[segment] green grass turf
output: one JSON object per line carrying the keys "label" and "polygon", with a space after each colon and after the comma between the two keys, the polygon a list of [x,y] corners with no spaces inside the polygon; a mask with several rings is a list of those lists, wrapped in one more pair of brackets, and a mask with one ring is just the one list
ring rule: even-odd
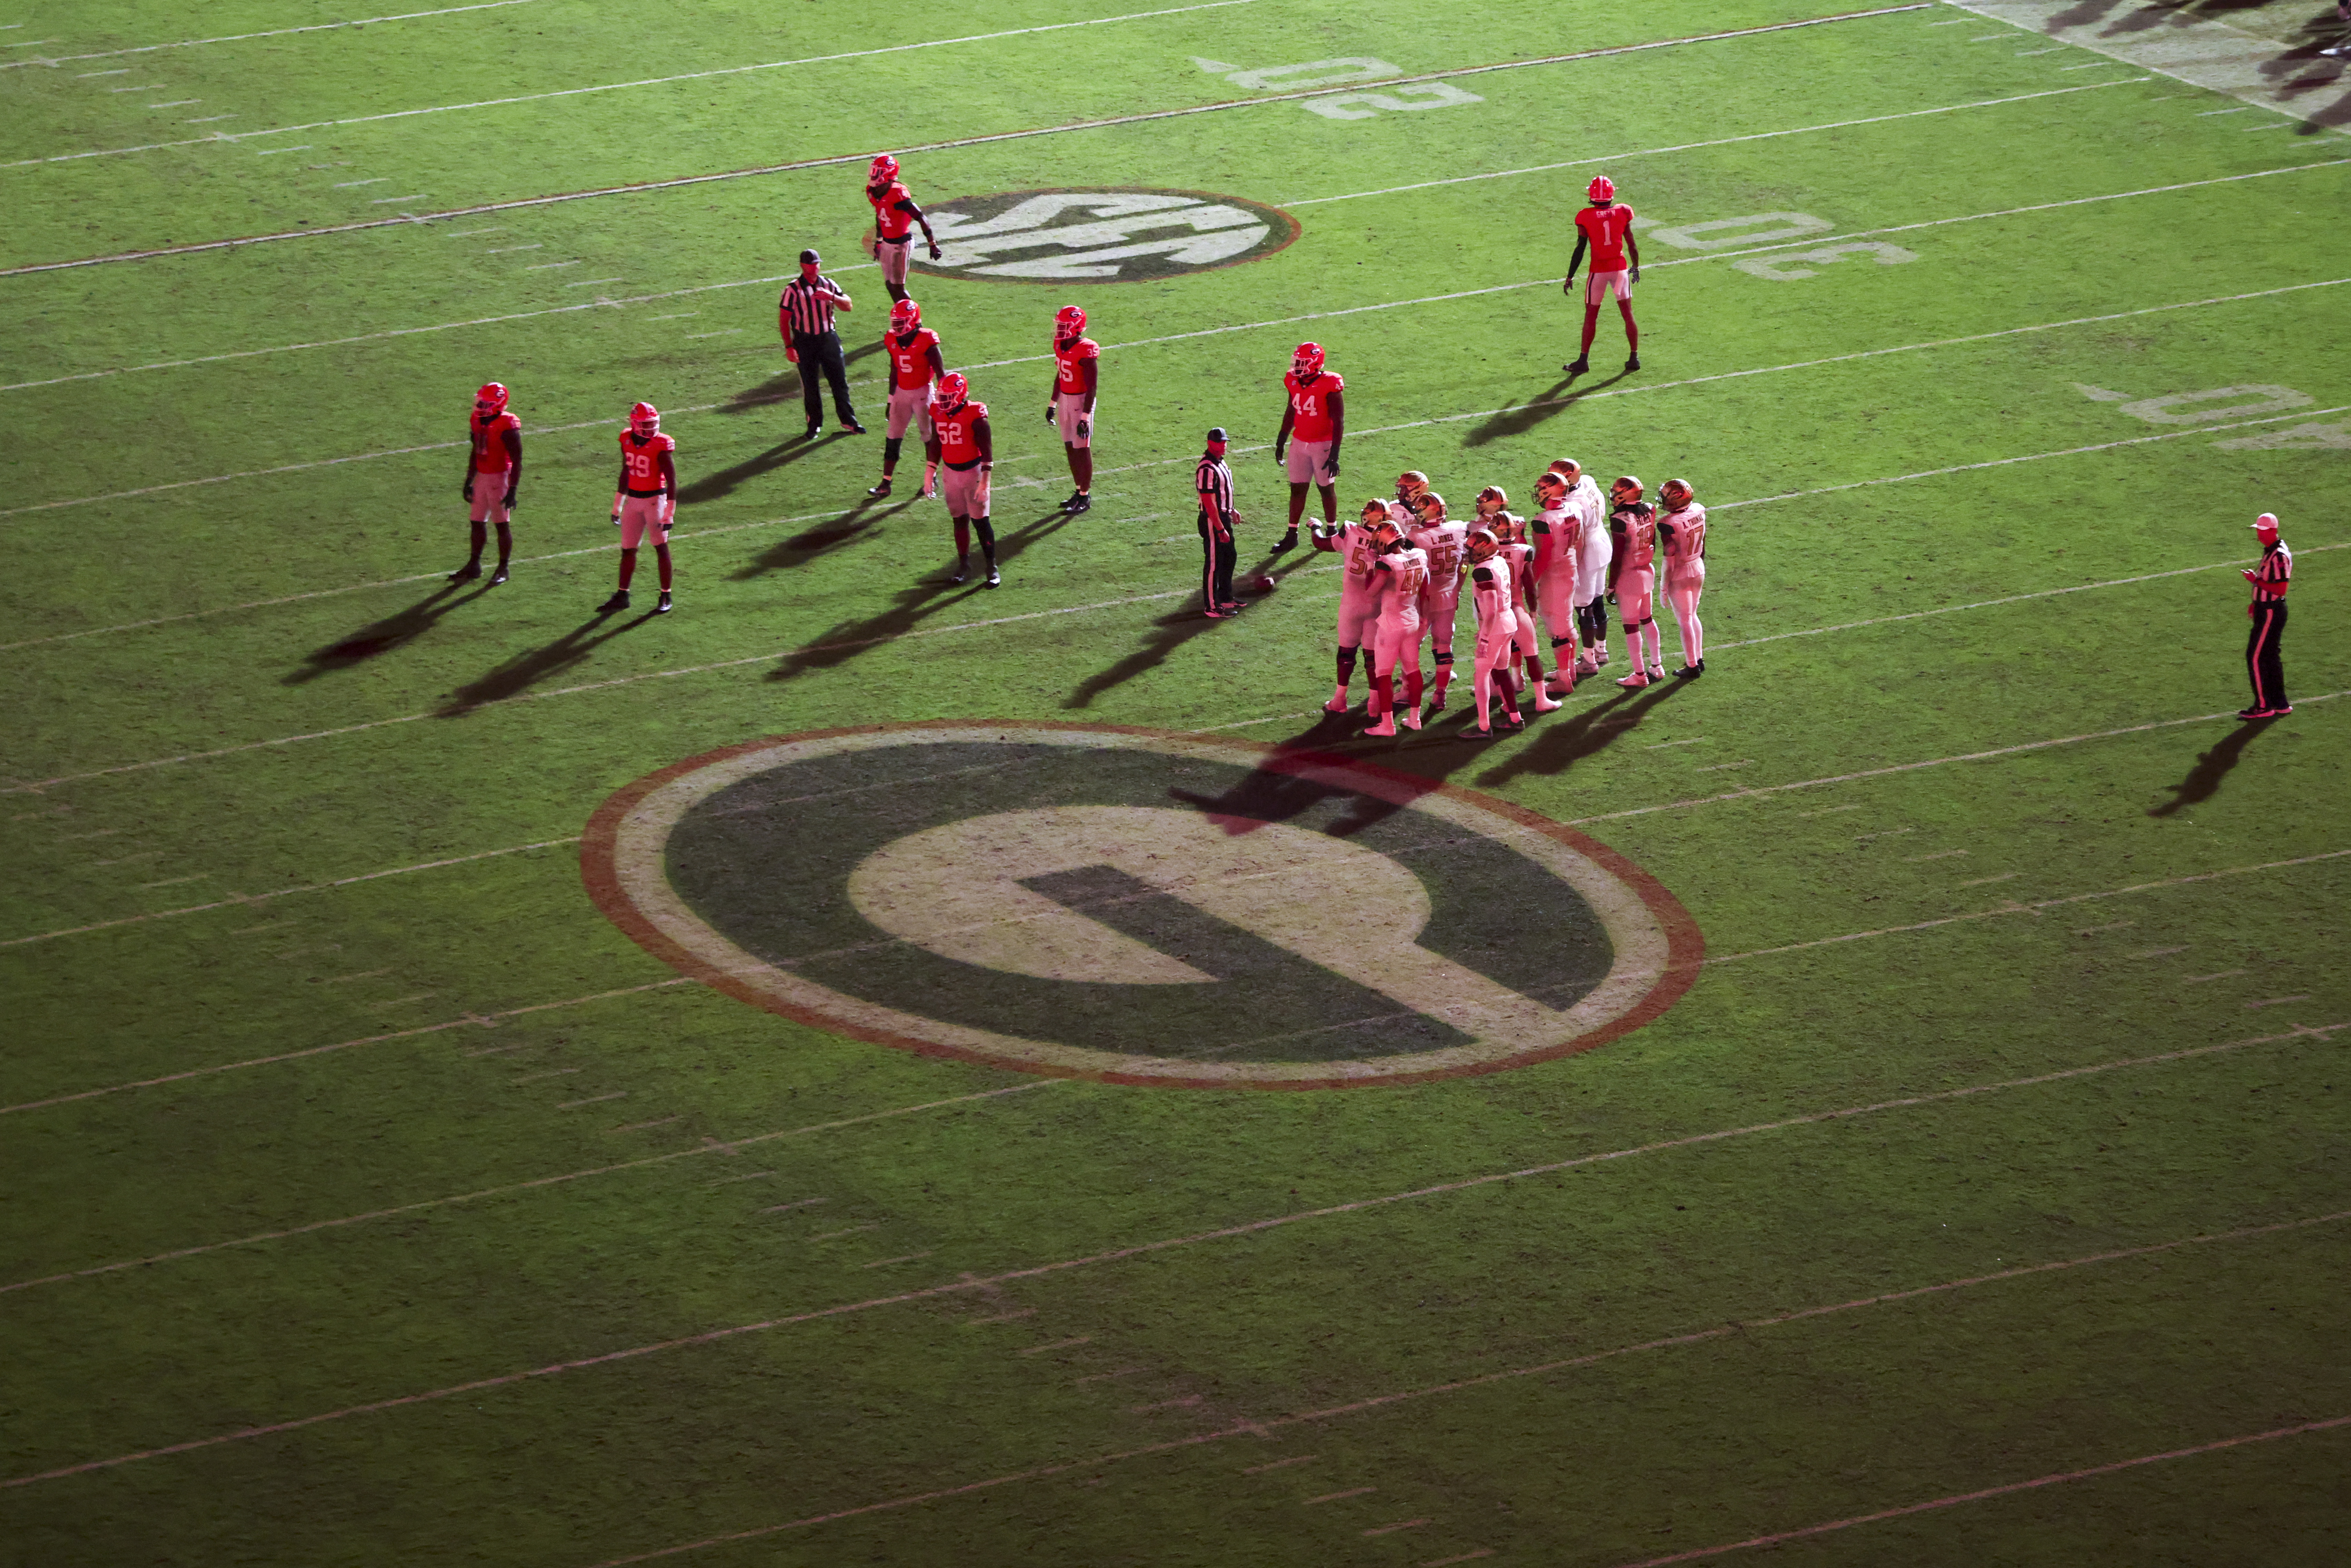
{"label": "green grass turf", "polygon": [[[5,1474],[19,1478],[786,1316],[857,1310],[0,1491],[0,1537],[24,1563],[589,1563],[813,1519],[669,1560],[716,1563],[1625,1563],[2350,1414],[2341,1349],[2346,893],[2350,840],[2339,706],[2343,444],[2226,448],[2306,415],[2219,432],[2135,419],[2116,400],[2259,383],[2351,405],[2351,285],[2335,256],[2351,146],[2071,49],[2032,56],[1946,8],[1458,80],[1484,104],[1332,122],[1285,103],[910,156],[921,199],[1090,183],[1216,190],[1294,209],[1303,236],[1273,259],[1171,281],[1067,289],[919,279],[927,315],[998,415],[1004,590],[945,590],[946,523],[929,503],[859,506],[876,441],[783,448],[800,419],[765,285],[805,242],[857,261],[854,165],[227,251],[12,277],[11,431],[6,735],[6,939],[536,843],[511,854],[1,948],[11,1024],[0,1104],[6,1156],[5,1272]],[[1279,1096],[1157,1091],[1035,1079],[841,1039],[675,979],[589,904],[570,841],[608,792],[674,760],[766,733],[974,716],[1300,737],[1576,821],[1670,887],[1721,958],[1665,1017],[1588,1056],[1425,1087]],[[1801,5],[1255,4],[1213,11],[229,144],[13,168],[5,267],[369,218],[377,192],[433,210],[1219,101],[1238,90],[1199,68],[1372,55],[1425,72],[1822,15]],[[1573,454],[1602,474],[1687,475],[1715,510],[1708,681],[1630,699],[1601,682],[1519,741],[1373,746],[1307,724],[1327,689],[1333,580],[1315,557],[1237,624],[1196,619],[1186,465],[1207,423],[1270,442],[1290,345],[1311,335],[1349,380],[1348,503],[1416,465],[1457,500]],[[1059,6],[861,7],[854,19],[707,5],[635,25],[568,0],[1,73],[7,160],[155,141],[164,120],[236,112],[238,131],[1069,21]],[[2330,1563],[2346,1554],[2341,1427],[1864,1524],[1777,1549],[1796,1563]],[[1597,167],[1667,225],[1793,210],[1917,253],[1771,282],[1700,251],[1646,241],[1644,372],[1562,394],[1562,225]],[[603,623],[613,422],[646,395],[681,442],[678,615]],[[530,434],[515,582],[449,593],[465,393],[505,379]],[[2234,730],[2244,522],[2272,507],[2299,553],[2286,722]],[[1050,308],[1076,293],[1107,348],[1094,511],[1060,524],[1061,460],[1035,423]],[[313,7],[160,5],[17,13],[47,56],[335,20]],[[1493,1175],[1867,1106],[1883,1109],[1672,1147],[899,1303],[886,1297]],[[1282,507],[1266,454],[1237,455],[1252,561]],[[884,299],[872,269],[843,273],[865,329]],[[2313,9],[2269,5],[2242,24],[2287,37]],[[1392,189],[1587,158],[1604,165]]]}

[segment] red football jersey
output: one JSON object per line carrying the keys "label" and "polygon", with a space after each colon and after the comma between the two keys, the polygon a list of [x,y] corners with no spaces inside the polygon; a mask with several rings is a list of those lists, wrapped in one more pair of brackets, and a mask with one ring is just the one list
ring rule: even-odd
{"label": "red football jersey", "polygon": [[928,351],[941,343],[939,335],[928,328],[919,328],[911,335],[889,334],[885,339],[887,351],[892,363],[893,384],[900,389],[915,390],[927,384],[935,378]]}
{"label": "red football jersey", "polygon": [[661,455],[675,451],[674,439],[664,434],[657,434],[648,438],[640,436],[633,431],[623,431],[619,437],[627,480],[623,488],[631,492],[655,493],[664,488],[661,463]]}
{"label": "red football jersey", "polygon": [[1307,442],[1327,442],[1334,438],[1329,397],[1343,388],[1343,380],[1337,373],[1325,371],[1302,382],[1294,372],[1285,373],[1284,382],[1294,414],[1293,438]]}
{"label": "red football jersey", "polygon": [[942,444],[942,461],[951,465],[966,465],[980,460],[981,455],[975,433],[975,425],[987,415],[986,404],[977,402],[967,402],[951,413],[933,412],[934,424]]}
{"label": "red football jersey", "polygon": [[1574,223],[1590,245],[1590,270],[1596,273],[1622,271],[1627,268],[1624,241],[1635,217],[1634,210],[1623,204],[1615,203],[1604,207],[1588,206],[1575,214]]}
{"label": "red football jersey", "polygon": [[912,204],[911,193],[904,183],[893,181],[879,196],[868,187],[868,197],[874,209],[881,236],[890,240],[904,239],[909,233],[913,224],[912,214],[901,209],[899,203]]}
{"label": "red football jersey", "polygon": [[1091,339],[1081,338],[1070,344],[1057,339],[1053,344],[1057,364],[1056,393],[1071,395],[1082,394],[1086,390],[1079,361],[1099,358],[1100,346]]}
{"label": "red football jersey", "polygon": [[469,416],[475,445],[473,464],[475,472],[489,473],[504,472],[511,466],[512,459],[503,438],[505,431],[519,431],[518,418],[510,412],[502,411],[486,418],[477,411]]}

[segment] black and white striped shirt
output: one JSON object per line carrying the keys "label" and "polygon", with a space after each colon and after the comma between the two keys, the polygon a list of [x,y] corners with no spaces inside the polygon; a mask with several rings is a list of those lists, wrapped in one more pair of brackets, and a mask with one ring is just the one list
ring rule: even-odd
{"label": "black and white striped shirt", "polygon": [[820,274],[812,284],[804,277],[795,278],[787,284],[778,300],[779,309],[785,312],[792,332],[797,335],[818,335],[832,330],[835,302],[847,297],[831,277]]}
{"label": "black and white striped shirt", "polygon": [[1231,518],[1233,500],[1233,478],[1230,468],[1220,457],[1204,455],[1199,461],[1196,475],[1196,490],[1202,498],[1202,518],[1207,520],[1208,502],[1214,502],[1217,517],[1228,524]]}
{"label": "black and white striped shirt", "polygon": [[2256,602],[2282,600],[2292,575],[2292,557],[2290,549],[2281,541],[2265,548],[2262,558],[2252,579]]}

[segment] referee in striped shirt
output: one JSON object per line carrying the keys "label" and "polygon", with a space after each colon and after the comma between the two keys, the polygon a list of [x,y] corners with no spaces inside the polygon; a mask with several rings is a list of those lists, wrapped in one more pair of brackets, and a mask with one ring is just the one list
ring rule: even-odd
{"label": "referee in striped shirt", "polygon": [[817,377],[820,371],[831,385],[840,424],[849,434],[864,434],[849,398],[842,347],[833,325],[833,312],[853,310],[852,301],[832,278],[820,273],[820,256],[815,249],[804,249],[799,256],[800,275],[786,285],[778,300],[778,329],[789,359],[799,366],[807,423],[806,436],[811,440],[822,434],[822,402]]}
{"label": "referee in striped shirt", "polygon": [[1228,434],[1220,426],[1207,431],[1205,451],[1196,469],[1196,486],[1199,506],[1197,524],[1203,545],[1202,589],[1204,612],[1210,619],[1224,619],[1238,612],[1240,606],[1234,598],[1232,582],[1237,553],[1234,528],[1237,519],[1233,510],[1233,474],[1225,460]]}
{"label": "referee in striped shirt", "polygon": [[2263,513],[2252,526],[2264,551],[2257,567],[2241,570],[2254,594],[2246,612],[2252,622],[2247,646],[2246,662],[2252,690],[2252,706],[2240,711],[2239,717],[2249,720],[2279,717],[2293,712],[2284,691],[2281,646],[2287,620],[2286,596],[2292,576],[2292,554],[2279,538],[2279,523],[2275,515]]}

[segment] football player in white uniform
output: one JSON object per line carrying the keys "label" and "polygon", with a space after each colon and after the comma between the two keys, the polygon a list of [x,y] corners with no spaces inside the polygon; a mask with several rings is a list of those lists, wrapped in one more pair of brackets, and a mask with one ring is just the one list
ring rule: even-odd
{"label": "football player in white uniform", "polygon": [[1591,674],[1607,662],[1605,583],[1613,548],[1607,524],[1607,509],[1597,485],[1574,459],[1561,459],[1551,464],[1549,471],[1561,476],[1567,486],[1567,503],[1571,515],[1581,522],[1582,533],[1577,550],[1577,570],[1573,594],[1576,634],[1582,650],[1573,673],[1578,675]]}
{"label": "football player in white uniform", "polygon": [[1695,678],[1704,674],[1704,631],[1697,612],[1706,576],[1706,512],[1687,481],[1676,478],[1666,481],[1659,489],[1663,510],[1656,522],[1665,554],[1664,593],[1677,622],[1685,663],[1672,673],[1678,678]]}
{"label": "football player in white uniform", "polygon": [[[1423,486],[1416,497],[1418,515],[1405,533],[1411,543],[1427,554],[1427,576],[1422,592],[1422,619],[1431,643],[1435,677],[1426,713],[1432,716],[1444,709],[1453,671],[1455,637],[1468,528],[1447,517],[1444,498]],[[1412,706],[1417,706],[1418,690],[1410,692]],[[1416,664],[1412,683],[1416,686],[1418,672]]]}
{"label": "football player in white uniform", "polygon": [[1567,482],[1558,474],[1547,472],[1537,479],[1534,491],[1540,511],[1530,526],[1535,550],[1534,565],[1537,606],[1552,648],[1553,664],[1548,693],[1555,696],[1573,692],[1577,664],[1577,622],[1573,601],[1583,524],[1567,507]]}
{"label": "football player in white uniform", "polygon": [[1524,726],[1515,700],[1516,619],[1515,598],[1508,564],[1498,556],[1502,543],[1490,529],[1479,528],[1468,535],[1468,575],[1477,626],[1473,682],[1479,724],[1464,734],[1488,739],[1494,734],[1490,716],[1492,701],[1499,694],[1511,727]]}
{"label": "football player in white uniform", "polygon": [[1507,510],[1507,495],[1498,486],[1487,486],[1480,494],[1478,504],[1479,520],[1501,540],[1497,559],[1507,563],[1512,574],[1516,605],[1514,636],[1528,679],[1531,706],[1539,713],[1553,711],[1562,705],[1547,694],[1537,633],[1533,547],[1529,542],[1524,521]]}
{"label": "football player in white uniform", "polygon": [[1338,554],[1343,573],[1337,626],[1336,687],[1323,712],[1337,714],[1348,711],[1350,688],[1361,645],[1369,640],[1379,606],[1379,591],[1372,576],[1371,560],[1377,549],[1372,535],[1374,526],[1390,521],[1387,503],[1376,500],[1365,502],[1358,521],[1332,527],[1310,524],[1310,537],[1313,549]]}
{"label": "football player in white uniform", "polygon": [[1418,654],[1423,634],[1420,604],[1427,572],[1427,553],[1413,545],[1395,522],[1382,519],[1373,533],[1378,550],[1371,564],[1381,589],[1374,633],[1374,672],[1369,710],[1375,722],[1364,732],[1374,737],[1394,737],[1397,732],[1396,679],[1399,670],[1408,671],[1411,688],[1401,720],[1406,728],[1421,728],[1417,702],[1419,683]]}

